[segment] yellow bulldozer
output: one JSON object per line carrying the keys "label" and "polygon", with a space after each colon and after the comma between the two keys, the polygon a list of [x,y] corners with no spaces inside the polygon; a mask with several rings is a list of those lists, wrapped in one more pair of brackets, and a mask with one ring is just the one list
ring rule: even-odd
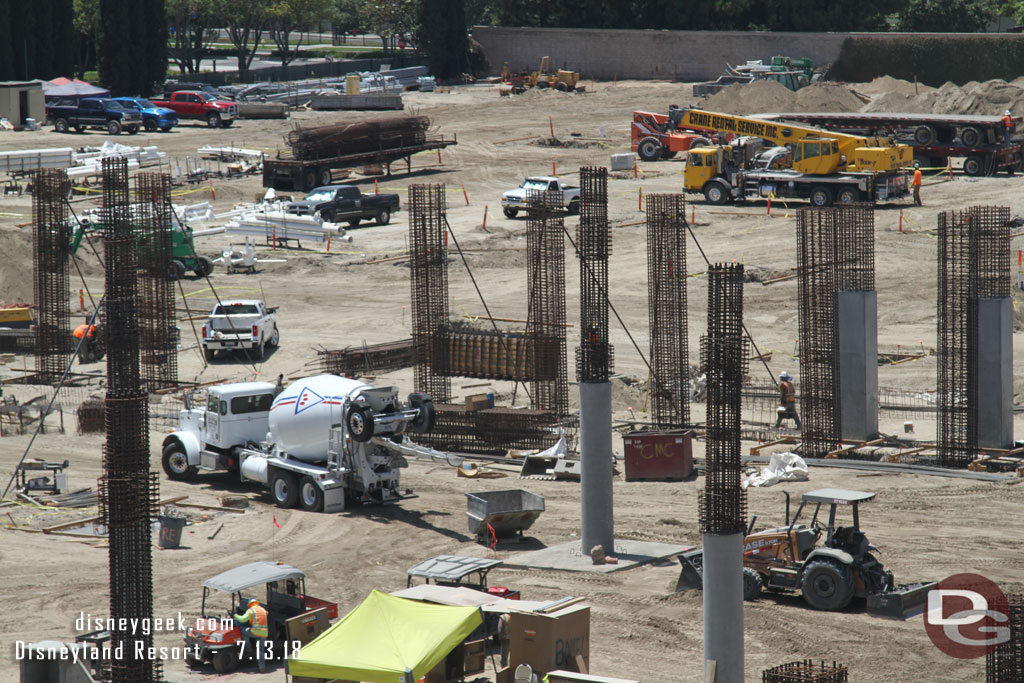
{"label": "yellow bulldozer", "polygon": [[501,78],[502,83],[511,86],[512,94],[521,94],[526,88],[535,87],[539,89],[552,88],[564,92],[571,92],[576,90],[579,79],[579,72],[560,69],[551,72],[551,61],[549,56],[543,56],[537,71],[531,72],[521,72],[514,75],[510,70],[507,63],[503,66]]}

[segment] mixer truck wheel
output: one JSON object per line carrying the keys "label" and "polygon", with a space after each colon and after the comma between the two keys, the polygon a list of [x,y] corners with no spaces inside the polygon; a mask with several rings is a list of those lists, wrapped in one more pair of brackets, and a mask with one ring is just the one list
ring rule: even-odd
{"label": "mixer truck wheel", "polygon": [[196,472],[196,467],[188,465],[188,458],[184,448],[180,443],[172,443],[163,448],[162,461],[162,466],[169,479],[176,480],[187,480],[193,477]]}
{"label": "mixer truck wheel", "polygon": [[324,495],[322,490],[310,476],[303,476],[299,485],[299,501],[303,510],[314,512],[319,512],[323,510],[324,499]]}
{"label": "mixer truck wheel", "polygon": [[292,508],[296,506],[299,498],[299,488],[294,474],[285,470],[275,469],[270,479],[270,483],[271,493],[275,503],[278,507],[285,508]]}
{"label": "mixer truck wheel", "polygon": [[429,394],[421,393],[413,393],[409,395],[408,400],[410,407],[420,409],[418,416],[410,424],[410,428],[417,433],[428,433],[433,427],[436,420],[436,412],[431,398]]}
{"label": "mixer truck wheel", "polygon": [[372,438],[374,430],[374,424],[372,412],[368,407],[354,406],[350,406],[347,418],[347,425],[350,436],[357,442],[367,442]]}

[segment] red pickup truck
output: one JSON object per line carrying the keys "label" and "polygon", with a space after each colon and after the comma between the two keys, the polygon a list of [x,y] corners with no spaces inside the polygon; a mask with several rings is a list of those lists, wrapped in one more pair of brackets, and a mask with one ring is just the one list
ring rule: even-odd
{"label": "red pickup truck", "polygon": [[176,112],[180,119],[204,119],[211,128],[224,127],[230,126],[238,116],[238,111],[235,103],[228,101],[218,100],[209,94],[201,91],[179,91],[171,94],[167,100],[150,100],[155,106],[168,108]]}

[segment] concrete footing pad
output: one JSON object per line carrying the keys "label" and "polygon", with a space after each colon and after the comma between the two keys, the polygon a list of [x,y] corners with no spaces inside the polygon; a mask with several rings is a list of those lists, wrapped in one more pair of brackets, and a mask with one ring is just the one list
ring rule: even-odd
{"label": "concrete footing pad", "polygon": [[581,552],[580,541],[576,539],[540,550],[519,552],[504,558],[503,568],[556,570],[582,572],[608,573],[630,569],[646,564],[667,559],[675,562],[675,556],[690,549],[689,546],[615,538],[614,543],[614,553],[608,553],[618,559],[618,564],[594,564],[589,554],[585,555]]}

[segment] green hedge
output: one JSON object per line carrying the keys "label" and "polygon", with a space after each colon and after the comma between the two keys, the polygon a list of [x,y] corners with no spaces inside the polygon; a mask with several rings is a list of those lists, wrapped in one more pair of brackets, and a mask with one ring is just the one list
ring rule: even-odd
{"label": "green hedge", "polygon": [[909,35],[889,38],[852,36],[844,40],[837,62],[833,64],[829,75],[835,79],[856,82],[867,82],[878,76],[886,75],[912,81],[915,77],[921,83],[937,87],[948,81],[961,85],[972,80],[981,81],[998,78],[1009,81],[1024,75],[1024,36],[985,35]]}

